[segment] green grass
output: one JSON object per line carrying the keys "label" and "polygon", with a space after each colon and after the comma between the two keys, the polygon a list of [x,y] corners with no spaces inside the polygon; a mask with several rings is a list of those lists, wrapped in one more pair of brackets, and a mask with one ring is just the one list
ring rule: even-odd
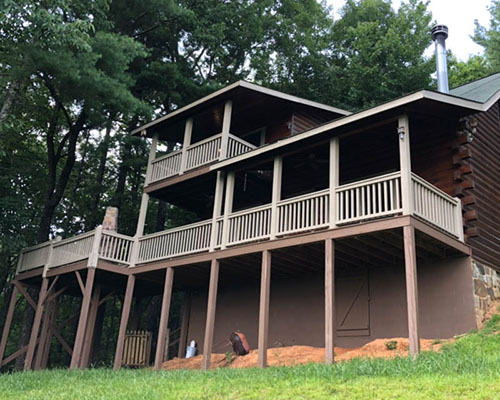
{"label": "green grass", "polygon": [[74,400],[93,399],[298,399],[500,399],[500,316],[496,315],[480,332],[472,332],[449,345],[445,345],[441,353],[423,353],[417,359],[399,358],[388,360],[377,359],[373,360],[359,359],[330,366],[312,364],[303,366],[245,370],[221,369],[213,371],[183,371],[155,372],[143,370],[124,370],[116,372],[105,369],[78,371],[61,370],[7,374],[0,376],[0,399],[45,399],[49,400],[68,399]]}

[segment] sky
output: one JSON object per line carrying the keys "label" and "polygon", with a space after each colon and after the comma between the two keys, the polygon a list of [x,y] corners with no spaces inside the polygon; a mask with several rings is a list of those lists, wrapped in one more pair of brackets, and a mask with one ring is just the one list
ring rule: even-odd
{"label": "sky", "polygon": [[[428,8],[432,11],[433,18],[437,23],[446,25],[449,29],[449,37],[446,42],[447,48],[451,50],[459,59],[465,61],[470,55],[482,53],[482,48],[473,42],[470,37],[474,32],[474,20],[477,19],[480,24],[487,27],[489,24],[489,13],[487,9],[492,0],[431,0]],[[342,6],[345,0],[327,0],[327,3],[333,7],[335,14]],[[392,0],[393,7],[397,9],[401,3],[401,0]],[[434,46],[431,46],[425,54],[431,55],[434,50]]]}

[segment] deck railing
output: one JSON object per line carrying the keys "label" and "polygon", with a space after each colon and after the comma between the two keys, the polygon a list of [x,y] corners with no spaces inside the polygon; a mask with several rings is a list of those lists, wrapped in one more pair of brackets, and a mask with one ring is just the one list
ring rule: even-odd
{"label": "deck railing", "polygon": [[401,179],[400,172],[393,173],[340,186],[335,190],[337,206],[336,215],[336,223],[341,224],[352,223],[374,218],[378,218],[398,214],[402,212],[401,190]]}
{"label": "deck railing", "polygon": [[413,173],[412,174],[413,211],[413,214],[434,225],[444,231],[452,234],[462,241],[463,239],[462,207],[460,199],[451,197],[443,191],[432,185]]}
{"label": "deck railing", "polygon": [[[180,150],[164,155],[153,160],[148,167],[149,171],[147,184],[159,181],[202,166],[207,165],[219,159],[221,154],[222,134],[219,134],[195,143],[187,147],[184,152]],[[227,158],[238,156],[257,147],[234,135],[229,133]],[[185,161],[183,163],[183,157],[185,157]]]}
{"label": "deck railing", "polygon": [[[393,173],[340,186],[333,190],[335,197],[335,212],[330,214],[330,188],[280,201],[275,204],[267,204],[192,224],[140,237],[136,239],[113,232],[102,231],[100,227],[93,231],[60,241],[54,240],[22,250],[18,265],[18,272],[23,272],[40,267],[52,268],[73,263],[89,258],[89,266],[95,266],[98,258],[129,266],[221,248],[329,227],[331,214],[335,218],[334,225],[344,225],[363,222],[372,219],[398,215],[403,213],[401,182],[400,172]],[[463,231],[460,199],[453,198],[416,175],[412,173],[410,190],[412,214],[463,241]]]}

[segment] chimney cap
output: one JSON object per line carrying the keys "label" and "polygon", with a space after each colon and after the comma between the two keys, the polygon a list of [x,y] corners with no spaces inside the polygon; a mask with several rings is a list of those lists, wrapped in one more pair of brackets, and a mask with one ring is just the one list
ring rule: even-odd
{"label": "chimney cap", "polygon": [[436,40],[437,36],[440,35],[444,35],[444,39],[447,39],[448,37],[448,27],[445,25],[436,25],[432,28],[431,33],[432,40]]}

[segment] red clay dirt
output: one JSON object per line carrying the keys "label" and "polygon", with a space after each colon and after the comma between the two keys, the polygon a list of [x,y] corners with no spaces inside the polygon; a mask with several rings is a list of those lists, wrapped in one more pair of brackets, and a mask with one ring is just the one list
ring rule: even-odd
{"label": "red clay dirt", "polygon": [[[408,338],[391,338],[389,339],[377,339],[358,348],[335,348],[335,361],[343,361],[362,357],[369,358],[392,358],[398,356],[407,356],[409,343]],[[281,347],[271,348],[267,350],[268,366],[289,366],[312,363],[323,363],[325,359],[325,349],[308,346],[292,346],[288,347]],[[256,349],[244,356],[237,356],[233,354],[231,357],[232,361],[229,365],[228,357],[224,354],[212,354],[211,361],[211,369],[228,367],[231,368],[248,368],[257,367],[258,353]],[[189,359],[175,358],[163,363],[163,370],[184,369],[200,369],[203,356],[199,355]],[[452,340],[438,341],[427,339],[421,339],[421,349],[424,351],[438,351],[442,348],[442,343],[451,341]],[[387,349],[386,342],[396,341],[397,345],[396,349],[392,350]]]}

